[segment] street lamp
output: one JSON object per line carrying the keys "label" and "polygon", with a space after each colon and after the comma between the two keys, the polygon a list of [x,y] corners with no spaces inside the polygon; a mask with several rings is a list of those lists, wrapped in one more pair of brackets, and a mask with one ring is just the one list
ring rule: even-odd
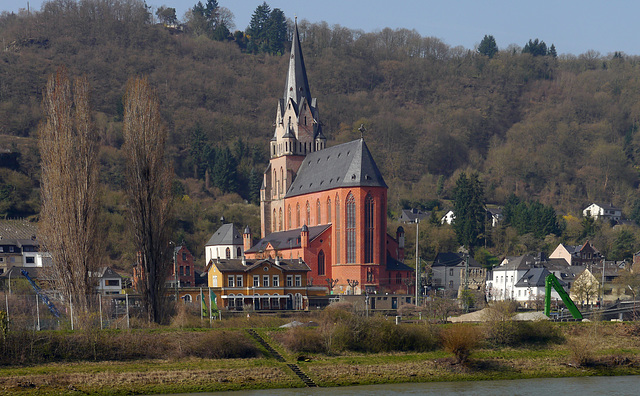
{"label": "street lamp", "polygon": [[173,245],[173,256],[174,276],[174,281],[175,295],[176,303],[178,303],[179,299],[178,285],[178,281],[176,257],[177,254],[176,249],[176,245],[173,241],[169,241],[170,246]]}
{"label": "street lamp", "polygon": [[418,291],[419,279],[419,274],[420,270],[419,265],[419,224],[420,220],[417,216],[415,220],[416,224],[416,265],[415,272],[416,270],[415,291],[415,305],[419,307],[419,295]]}

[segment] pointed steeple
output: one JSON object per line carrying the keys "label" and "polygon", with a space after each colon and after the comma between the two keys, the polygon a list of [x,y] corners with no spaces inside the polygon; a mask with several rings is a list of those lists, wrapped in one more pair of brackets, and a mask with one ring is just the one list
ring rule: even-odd
{"label": "pointed steeple", "polygon": [[291,97],[294,101],[296,108],[300,105],[302,98],[305,98],[308,104],[311,104],[311,98],[305,65],[302,53],[298,30],[297,21],[296,19],[291,49],[289,68],[285,86],[284,97],[285,107]]}

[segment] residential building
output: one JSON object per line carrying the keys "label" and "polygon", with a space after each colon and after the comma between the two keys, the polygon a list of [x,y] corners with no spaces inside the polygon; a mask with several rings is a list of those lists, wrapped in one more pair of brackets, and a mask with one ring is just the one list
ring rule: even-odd
{"label": "residential building", "polygon": [[[311,96],[296,23],[294,28],[289,67],[283,97],[278,101],[274,134],[270,142],[270,162],[264,174],[261,196],[261,240],[253,246],[251,232],[247,229],[243,235],[245,255],[247,260],[284,258],[295,259],[299,258],[311,268],[310,283],[316,286],[326,286],[329,279],[338,280],[333,292],[346,293],[348,289],[356,294],[400,291],[404,289],[388,281],[397,278],[398,268],[392,260],[403,260],[404,232],[396,231],[396,238],[387,234],[387,186],[363,138],[328,148],[320,120],[317,100]],[[403,267],[401,276],[409,269]]]}
{"label": "residential building", "polygon": [[553,252],[549,256],[549,258],[560,258],[564,259],[572,266],[583,266],[590,267],[599,263],[600,263],[603,258],[601,253],[587,240],[583,245],[570,246],[562,244],[559,244]]}
{"label": "residential building", "polygon": [[[183,242],[182,244],[174,248],[174,257],[175,261],[174,265],[171,269],[170,275],[167,278],[167,282],[170,288],[175,288],[176,277],[178,282],[178,287],[192,287],[196,285],[195,276],[196,275],[194,258],[192,254]],[[176,276],[176,272],[177,270],[177,278]]]}
{"label": "residential building", "polygon": [[307,275],[311,271],[308,265],[303,261],[298,259],[290,260],[275,258],[249,260],[243,259],[221,259],[211,260],[207,268],[209,288],[220,298],[217,302],[219,309],[236,310],[301,310],[308,308],[308,282]]}
{"label": "residential building", "polygon": [[502,220],[503,219],[502,208],[487,208],[487,218],[491,223],[492,227],[496,227]]}
{"label": "residential building", "polygon": [[398,220],[404,223],[411,223],[422,222],[426,218],[428,219],[432,212],[423,212],[417,209],[413,208],[414,209],[403,209],[401,214]]}
{"label": "residential building", "polygon": [[622,216],[622,212],[620,208],[614,206],[610,203],[593,203],[586,207],[583,211],[583,217],[591,217],[595,219],[603,219],[607,220],[616,221],[621,220]]}
{"label": "residential building", "polygon": [[120,294],[123,289],[123,281],[122,276],[117,273],[109,267],[103,267],[94,273],[89,274],[92,279],[96,282],[96,292],[100,294],[106,295],[113,294]]}
{"label": "residential building", "polygon": [[449,225],[453,224],[453,223],[455,219],[455,215],[453,211],[451,210],[450,210],[446,212],[446,214],[440,219],[441,224],[449,224]]}
{"label": "residential building", "polygon": [[[432,287],[439,291],[443,291],[445,295],[455,297],[465,286],[473,290],[483,290],[486,277],[486,271],[474,258],[462,253],[445,252],[447,253],[438,253],[431,267],[432,277]],[[469,269],[468,276],[464,274],[467,268]],[[468,258],[468,267],[467,266],[467,256]]]}
{"label": "residential building", "polygon": [[0,275],[12,266],[37,267],[41,267],[51,265],[51,256],[46,252],[40,252],[40,245],[37,236],[37,224],[21,220],[0,220]]}

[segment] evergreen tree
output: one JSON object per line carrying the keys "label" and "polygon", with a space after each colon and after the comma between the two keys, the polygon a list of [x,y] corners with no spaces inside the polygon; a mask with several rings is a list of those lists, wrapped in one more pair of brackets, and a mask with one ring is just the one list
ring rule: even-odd
{"label": "evergreen tree", "polygon": [[213,168],[213,180],[215,185],[224,193],[237,192],[238,185],[237,182],[237,175],[236,162],[229,148],[226,147],[217,152],[215,164]]}
{"label": "evergreen tree", "polygon": [[249,177],[249,188],[248,197],[249,201],[253,204],[260,204],[260,190],[262,183],[262,179],[261,175],[252,168]]}
{"label": "evergreen tree", "polygon": [[553,43],[549,49],[548,55],[552,56],[553,58],[557,58],[557,52],[554,44]]}
{"label": "evergreen tree", "polygon": [[453,225],[459,243],[464,246],[471,252],[478,243],[480,236],[484,230],[486,211],[484,204],[484,190],[477,173],[472,174],[468,179],[465,173],[461,173],[456,185],[453,195],[455,219]]}
{"label": "evergreen tree", "polygon": [[206,171],[209,167],[209,163],[211,158],[212,148],[204,132],[198,123],[191,135],[189,154],[189,162],[194,168],[194,174],[198,179],[203,179]]}
{"label": "evergreen tree", "polygon": [[266,40],[266,31],[268,26],[271,13],[271,9],[265,1],[263,4],[258,6],[252,15],[249,26],[246,31],[246,33],[249,39],[248,50],[254,53],[262,52],[265,40]]}
{"label": "evergreen tree", "polygon": [[539,41],[536,37],[535,41],[530,39],[523,49],[521,53],[528,53],[534,56],[544,56],[548,55],[547,47],[544,41]]}
{"label": "evergreen tree", "polygon": [[481,54],[487,56],[491,58],[498,52],[498,48],[495,39],[492,35],[485,35],[483,39],[478,47],[477,51]]}
{"label": "evergreen tree", "polygon": [[285,43],[287,39],[287,26],[284,12],[277,8],[276,8],[271,11],[266,34],[268,46],[267,53],[284,55],[285,49]]}

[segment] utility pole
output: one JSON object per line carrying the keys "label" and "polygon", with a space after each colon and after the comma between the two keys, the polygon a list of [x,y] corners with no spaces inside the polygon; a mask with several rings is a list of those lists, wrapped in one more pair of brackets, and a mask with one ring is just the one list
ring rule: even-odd
{"label": "utility pole", "polygon": [[600,309],[603,309],[604,307],[604,289],[605,277],[605,273],[606,261],[604,257],[603,256],[602,263],[603,266],[602,271],[602,275],[601,290]]}
{"label": "utility pole", "polygon": [[419,219],[420,218],[416,217],[416,265],[415,272],[416,270],[415,292],[415,305],[419,307],[419,277],[420,273],[419,258]]}

